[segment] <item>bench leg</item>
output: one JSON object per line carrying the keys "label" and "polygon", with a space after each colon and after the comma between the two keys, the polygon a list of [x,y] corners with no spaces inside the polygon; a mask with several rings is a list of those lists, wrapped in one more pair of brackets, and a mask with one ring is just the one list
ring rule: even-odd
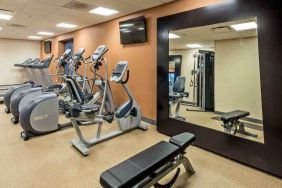
{"label": "bench leg", "polygon": [[238,124],[238,128],[237,132],[245,135],[250,136],[257,138],[259,136],[257,134],[251,133],[246,131],[244,125],[244,123],[240,122],[239,126]]}
{"label": "bench leg", "polygon": [[[153,176],[148,177],[133,187],[134,188],[141,188],[139,187],[145,188],[149,188],[152,186],[156,185],[159,180],[160,180],[175,169],[179,167],[182,163],[189,177],[195,173],[194,169],[191,164],[189,160],[184,156],[179,156],[179,158],[176,158],[176,160],[165,165],[153,173]],[[174,183],[177,180],[174,178],[178,177],[179,173],[180,172],[176,172],[176,173],[173,179],[172,179]],[[176,170],[178,171],[180,170]],[[171,182],[172,184],[172,181]]]}
{"label": "bench leg", "polygon": [[195,172],[195,171],[191,163],[188,158],[184,157],[181,159],[181,160],[184,167],[185,167],[186,173],[190,176],[192,176]]}

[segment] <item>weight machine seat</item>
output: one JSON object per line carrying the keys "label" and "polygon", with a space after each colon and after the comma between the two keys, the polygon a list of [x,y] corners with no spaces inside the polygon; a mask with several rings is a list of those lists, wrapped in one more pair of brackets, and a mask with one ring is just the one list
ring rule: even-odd
{"label": "weight machine seat", "polygon": [[250,112],[239,110],[235,110],[227,113],[225,113],[221,116],[221,120],[224,122],[230,122],[235,121],[248,116],[250,115]]}
{"label": "weight machine seat", "polygon": [[182,93],[171,92],[173,93],[169,93],[169,97],[174,98],[180,98],[184,97],[180,94]]}
{"label": "weight machine seat", "polygon": [[189,93],[187,92],[181,92],[183,93],[175,92],[170,92],[169,95],[169,97],[174,98],[179,98],[188,97],[189,95]]}
{"label": "weight machine seat", "polygon": [[100,110],[100,106],[96,104],[86,104],[88,103],[81,105],[81,109],[84,110],[91,110],[92,113],[98,112]]}
{"label": "weight machine seat", "polygon": [[183,97],[184,97],[188,98],[189,96],[189,92],[184,92],[182,93]]}
{"label": "weight machine seat", "polygon": [[125,187],[132,187],[140,182],[146,178],[150,176],[154,177],[154,172],[166,164],[171,161],[180,154],[183,154],[183,151],[195,140],[195,136],[190,133],[182,133],[171,138],[169,142],[162,141],[133,156],[128,159],[109,169],[103,172],[100,177],[100,182],[103,187],[114,187],[118,188]]}

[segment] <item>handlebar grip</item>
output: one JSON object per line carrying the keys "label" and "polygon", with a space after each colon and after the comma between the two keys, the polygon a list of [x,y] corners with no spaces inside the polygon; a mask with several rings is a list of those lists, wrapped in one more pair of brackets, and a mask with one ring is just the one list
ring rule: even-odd
{"label": "handlebar grip", "polygon": [[128,82],[129,78],[129,70],[127,70],[127,75],[125,81],[121,81],[120,83],[122,84],[126,84]]}
{"label": "handlebar grip", "polygon": [[55,60],[54,58],[54,62],[58,63],[57,62],[57,61],[59,58],[58,56]]}

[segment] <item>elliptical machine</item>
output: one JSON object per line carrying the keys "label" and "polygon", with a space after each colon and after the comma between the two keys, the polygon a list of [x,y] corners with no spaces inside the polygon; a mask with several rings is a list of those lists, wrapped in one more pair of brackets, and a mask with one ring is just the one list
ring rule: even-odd
{"label": "elliptical machine", "polygon": [[[95,69],[97,69],[104,64],[105,68],[104,80],[102,80],[104,87],[104,92],[102,100],[101,105],[95,104],[86,105],[82,105],[78,102],[81,97],[81,91],[79,87],[75,84],[73,79],[66,79],[66,82],[69,88],[73,100],[73,104],[69,106],[69,112],[66,113],[66,117],[71,119],[72,124],[79,138],[71,141],[72,145],[84,156],[86,156],[90,153],[88,147],[92,146],[104,141],[128,132],[139,128],[146,131],[148,127],[140,125],[142,116],[140,107],[134,99],[131,93],[126,84],[129,79],[128,61],[120,61],[115,68],[111,76],[110,80],[114,82],[122,85],[127,94],[129,98],[127,101],[115,110],[111,109],[111,111],[107,108],[106,103],[113,100],[111,91],[109,86],[108,77],[108,65],[106,60],[103,56],[108,50],[105,45],[103,45],[98,47],[94,54],[91,58],[93,59]],[[91,139],[87,139],[83,136],[81,131],[79,127],[79,122],[88,122],[97,123],[97,129],[96,136]],[[102,136],[102,126],[105,121],[111,123],[116,117],[118,125],[118,130],[108,134]],[[125,74],[127,75],[124,81]]]}
{"label": "elliptical machine", "polygon": [[[21,133],[21,137],[26,141],[33,137],[43,135],[61,130],[68,127],[72,125],[70,122],[66,124],[58,124],[59,119],[58,118],[60,112],[59,103],[60,105],[59,99],[56,93],[52,92],[43,92],[37,96],[23,98],[19,104],[19,120],[20,124],[23,129]],[[82,55],[86,50],[82,47],[67,63],[70,65],[67,74],[71,74],[68,76],[64,75],[64,80],[72,79],[79,89],[84,86],[80,83],[85,81],[79,77],[82,77],[78,75],[77,76],[75,72],[83,58]],[[82,104],[88,105],[88,98],[82,98]],[[68,104],[69,101],[63,103],[64,107]],[[91,101],[95,101],[93,98]]]}
{"label": "elliptical machine", "polygon": [[[26,101],[37,96],[42,95],[43,95],[44,92],[48,92],[48,91],[52,92],[53,91],[57,93],[62,93],[61,90],[63,90],[66,92],[64,88],[63,87],[62,83],[58,85],[52,85],[46,88],[42,88],[41,86],[37,86],[33,87],[17,92],[11,96],[10,103],[10,110],[13,117],[12,116],[11,121],[13,124],[17,124],[19,121],[19,115],[21,110],[20,103],[22,103],[21,107],[22,106],[25,105],[29,105],[22,101]],[[63,67],[63,65],[67,59],[69,59],[71,55],[71,50],[67,49],[62,55],[55,59],[55,63],[56,61],[58,63],[57,68]],[[60,75],[55,74],[58,76]]]}

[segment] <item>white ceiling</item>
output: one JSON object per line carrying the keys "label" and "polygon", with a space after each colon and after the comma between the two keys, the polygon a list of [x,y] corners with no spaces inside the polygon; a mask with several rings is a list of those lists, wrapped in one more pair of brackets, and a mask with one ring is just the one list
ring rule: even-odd
{"label": "white ceiling", "polygon": [[[234,24],[250,22],[256,22],[256,18],[247,18],[249,19],[245,19],[233,21],[222,23],[204,26],[184,29],[180,30],[173,31],[170,33],[174,33],[182,38],[174,39],[170,39],[169,43],[171,51],[173,49],[187,49],[186,44],[199,44],[204,47],[207,48],[213,48],[215,43],[215,41],[219,40],[232,39],[239,38],[252,37],[257,36],[257,31],[256,29],[241,31],[236,31],[229,26],[233,24]],[[224,27],[226,26],[230,29],[225,31],[219,32],[215,32],[213,28]]]}
{"label": "white ceiling", "polygon": [[[10,21],[0,20],[0,26],[3,30],[0,30],[0,38],[27,39],[27,36],[32,35],[37,35],[37,32],[42,31],[54,32],[56,36],[62,34],[72,31],[92,25],[93,25],[136,12],[153,7],[170,2],[175,0],[74,0],[87,4],[89,8],[87,10],[64,8],[66,7],[62,7],[73,0],[0,0],[0,9],[4,9],[16,12],[13,18]],[[120,13],[110,16],[105,17],[88,13],[89,10],[99,6],[116,10],[120,12]],[[69,23],[78,25],[78,28],[70,29],[59,28],[55,25],[62,22]],[[22,27],[11,26],[11,24],[22,25]],[[43,39],[49,38],[47,35]]]}

